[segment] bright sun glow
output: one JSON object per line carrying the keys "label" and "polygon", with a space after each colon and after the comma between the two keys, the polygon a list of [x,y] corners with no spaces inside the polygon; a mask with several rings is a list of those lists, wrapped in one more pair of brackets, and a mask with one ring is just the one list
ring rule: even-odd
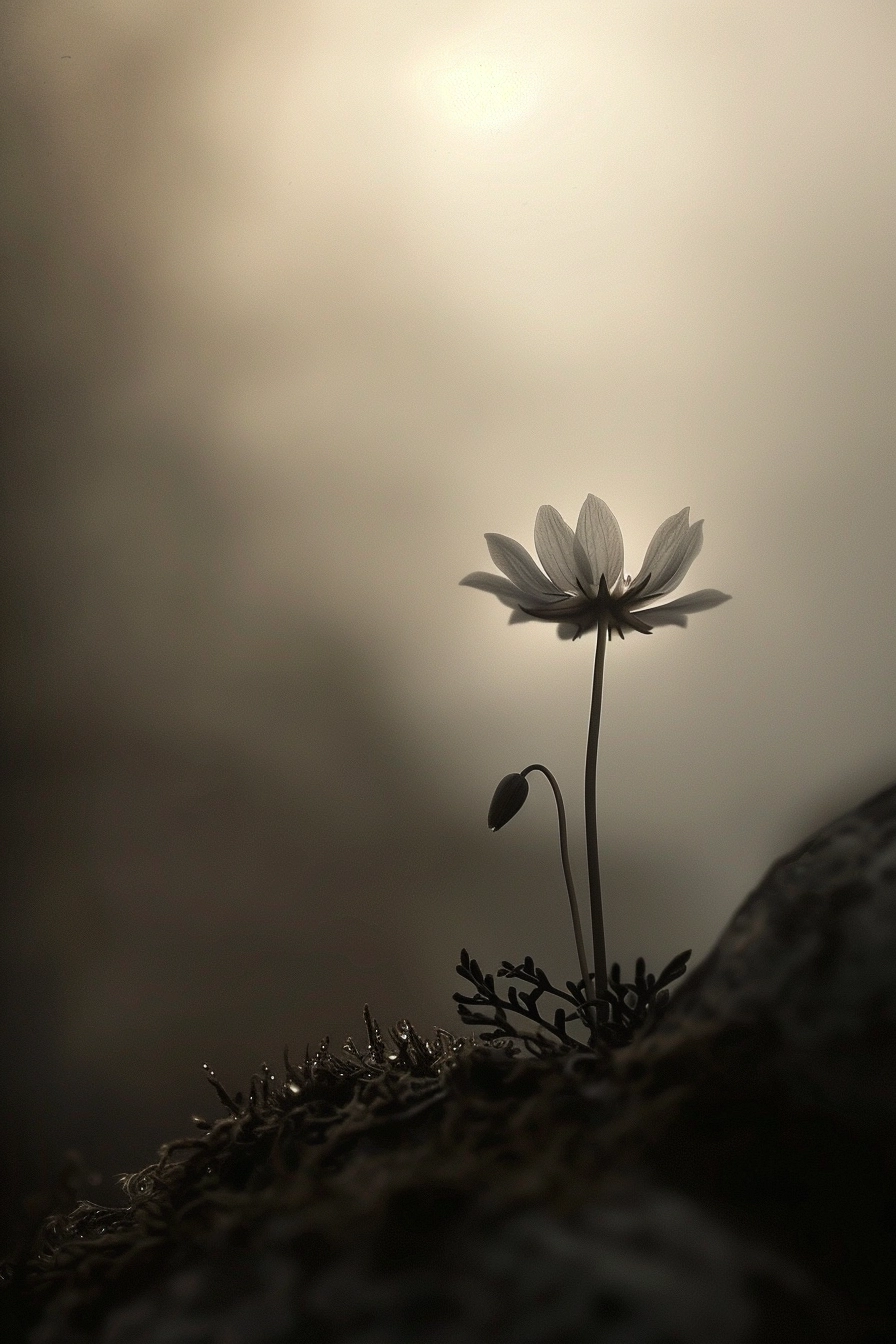
{"label": "bright sun glow", "polygon": [[431,98],[434,94],[439,109],[447,119],[468,130],[488,132],[501,129],[525,117],[537,103],[541,82],[538,74],[521,63],[484,54],[478,56],[470,53],[460,60],[429,73],[423,82]]}

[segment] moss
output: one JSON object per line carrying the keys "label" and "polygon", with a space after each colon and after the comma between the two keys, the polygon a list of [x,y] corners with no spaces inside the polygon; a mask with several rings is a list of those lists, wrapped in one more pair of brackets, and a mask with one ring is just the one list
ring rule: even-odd
{"label": "moss", "polygon": [[497,1211],[537,1198],[550,1201],[569,1188],[571,1170],[601,1167],[597,1150],[585,1152],[577,1137],[604,1101],[588,1093],[607,1071],[607,1055],[543,1040],[533,1055],[512,1042],[484,1042],[442,1031],[430,1042],[403,1020],[384,1037],[366,1009],[368,1044],[361,1050],[350,1039],[338,1053],[325,1042],[297,1066],[286,1056],[279,1077],[265,1067],[252,1078],[247,1093],[231,1095],[211,1073],[208,1078],[227,1114],[214,1122],[196,1117],[196,1134],[164,1145],[154,1163],[123,1180],[124,1206],[110,1209],[85,1201],[47,1217],[17,1257],[6,1266],[6,1310],[33,1321],[50,1300],[64,1297],[73,1321],[90,1328],[112,1307],[216,1237],[245,1238],[259,1220],[304,1211],[301,1256],[308,1267],[325,1265],[347,1242],[377,1227],[376,1243],[384,1256],[426,1255],[486,1190]]}

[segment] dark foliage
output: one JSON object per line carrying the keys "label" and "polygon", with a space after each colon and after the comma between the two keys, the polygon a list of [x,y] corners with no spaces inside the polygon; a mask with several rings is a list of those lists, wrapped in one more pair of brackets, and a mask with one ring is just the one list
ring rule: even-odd
{"label": "dark foliage", "polygon": [[[487,1183],[495,1189],[505,1170],[531,1170],[532,1151],[557,1146],[557,1171],[570,1168],[570,1135],[596,1103],[585,1098],[606,1071],[612,1047],[629,1041],[636,1029],[653,1021],[667,997],[664,987],[683,972],[687,956],[676,958],[659,977],[646,976],[640,960],[633,983],[622,982],[615,966],[606,999],[587,1000],[581,983],[559,991],[530,958],[517,967],[506,961],[497,975],[532,986],[531,990],[509,986],[506,1001],[495,992],[494,983],[464,951],[460,971],[478,991],[471,997],[456,996],[465,1022],[492,1027],[480,1041],[438,1030],[434,1041],[426,1040],[404,1019],[384,1035],[366,1007],[367,1046],[359,1048],[351,1038],[334,1054],[328,1040],[296,1066],[286,1053],[279,1077],[264,1064],[244,1092],[229,1092],[209,1068],[206,1076],[226,1114],[215,1122],[195,1115],[196,1134],[163,1145],[156,1162],[122,1180],[125,1204],[108,1208],[86,1200],[57,1204],[15,1259],[1,1269],[6,1311],[27,1326],[51,1300],[64,1296],[85,1328],[175,1260],[225,1227],[247,1229],[273,1205],[296,1209],[315,1203],[324,1222],[333,1216],[321,1246],[336,1227],[349,1226],[340,1181],[350,1168],[353,1190],[377,1189],[391,1154],[407,1154],[424,1133],[429,1146],[426,1161],[444,1172],[449,1207],[463,1207],[483,1181],[483,1167],[496,1166]],[[586,1043],[566,1031],[566,1023],[585,1022],[594,1003],[603,1004],[606,1018]],[[540,1015],[538,1001],[546,993],[566,1002],[550,1023]],[[534,1030],[517,1029],[507,1018],[508,1010],[527,1018]],[[467,1004],[487,1005],[493,1014],[471,1012]],[[504,1135],[501,1149],[494,1149],[494,1132]],[[544,1109],[546,1130],[536,1120]],[[395,1224],[407,1225],[406,1210]]]}
{"label": "dark foliage", "polygon": [[[492,1030],[480,1033],[485,1040],[518,1040],[533,1054],[542,1054],[549,1039],[570,1050],[606,1051],[629,1044],[638,1031],[650,1029],[669,1001],[668,986],[685,973],[691,950],[676,955],[658,975],[647,974],[644,958],[638,958],[633,981],[622,981],[619,963],[612,965],[606,993],[587,996],[585,980],[567,981],[565,990],[553,985],[544,970],[527,957],[519,964],[504,960],[496,976],[523,982],[533,988],[519,991],[515,985],[509,985],[504,999],[496,988],[494,975],[482,971],[478,963],[463,948],[457,971],[477,991],[472,995],[454,994],[462,1022],[468,1026],[487,1026]],[[539,1001],[545,994],[561,1001],[549,1018],[542,1015]],[[566,1026],[576,1022],[589,1033],[586,1042],[570,1034]],[[537,1030],[522,1029],[508,1019],[511,1012],[534,1024]],[[470,1010],[478,1007],[487,1008],[488,1012]]]}
{"label": "dark foliage", "polygon": [[309,1184],[322,1172],[338,1168],[355,1146],[393,1130],[405,1131],[444,1099],[443,1073],[470,1043],[439,1029],[434,1043],[426,1040],[404,1019],[384,1038],[375,1019],[365,1007],[368,1045],[361,1051],[350,1037],[338,1055],[330,1051],[328,1038],[296,1066],[284,1050],[284,1070],[279,1080],[265,1064],[251,1079],[248,1095],[228,1092],[209,1068],[206,1076],[228,1114],[214,1123],[194,1115],[197,1135],[164,1144],[155,1163],[121,1180],[127,1204],[116,1209],[81,1200],[74,1208],[47,1216],[18,1256],[0,1268],[6,1302],[36,1309],[60,1292],[75,1292],[83,1304],[107,1295],[111,1285],[126,1286],[146,1279],[178,1244],[184,1244],[263,1195],[268,1188],[304,1168]]}

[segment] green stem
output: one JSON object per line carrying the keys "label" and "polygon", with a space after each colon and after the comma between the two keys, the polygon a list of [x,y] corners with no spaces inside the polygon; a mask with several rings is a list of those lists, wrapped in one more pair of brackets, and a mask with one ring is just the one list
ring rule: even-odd
{"label": "green stem", "polygon": [[[562,865],[570,904],[575,940],[585,997],[590,997],[591,978],[588,966],[578,904],[569,857],[568,835],[565,808],[559,786],[552,772],[542,765],[537,763],[527,767],[520,773],[524,777],[532,771],[540,771],[547,779],[554,793],[558,815],[559,836]],[[596,1016],[590,1011],[589,1016],[593,1018],[592,1025],[596,1025]]]}
{"label": "green stem", "polygon": [[585,809],[586,843],[595,976],[594,989],[596,994],[605,993],[607,988],[606,947],[604,933],[598,846],[596,784],[596,774],[602,698],[603,673],[607,640],[607,622],[603,615],[598,622],[596,651],[585,765]]}

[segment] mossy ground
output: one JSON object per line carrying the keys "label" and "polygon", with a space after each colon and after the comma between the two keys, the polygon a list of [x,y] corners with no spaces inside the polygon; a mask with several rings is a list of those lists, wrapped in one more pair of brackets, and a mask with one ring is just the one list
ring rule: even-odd
{"label": "mossy ground", "polygon": [[545,1044],[536,1055],[508,1043],[486,1043],[440,1031],[434,1041],[425,1040],[406,1022],[398,1023],[386,1040],[368,1015],[369,1043],[362,1051],[350,1042],[337,1054],[326,1043],[297,1067],[287,1061],[278,1077],[265,1068],[253,1078],[247,1095],[230,1096],[216,1079],[211,1080],[226,1114],[215,1122],[197,1118],[197,1133],[163,1146],[155,1163],[124,1179],[124,1205],[114,1209],[85,1202],[46,1218],[7,1269],[6,1307],[21,1322],[34,1321],[49,1301],[65,1297],[73,1320],[89,1330],[116,1303],[137,1292],[169,1266],[187,1261],[212,1238],[245,1239],[259,1220],[302,1211],[301,1257],[310,1265],[323,1265],[351,1240],[373,1235],[379,1255],[407,1257],[463,1223],[467,1211],[487,1193],[496,1213],[533,1199],[563,1203],[586,1175],[591,1186],[603,1163],[598,1146],[581,1144],[581,1133],[605,1107],[606,1054]]}

